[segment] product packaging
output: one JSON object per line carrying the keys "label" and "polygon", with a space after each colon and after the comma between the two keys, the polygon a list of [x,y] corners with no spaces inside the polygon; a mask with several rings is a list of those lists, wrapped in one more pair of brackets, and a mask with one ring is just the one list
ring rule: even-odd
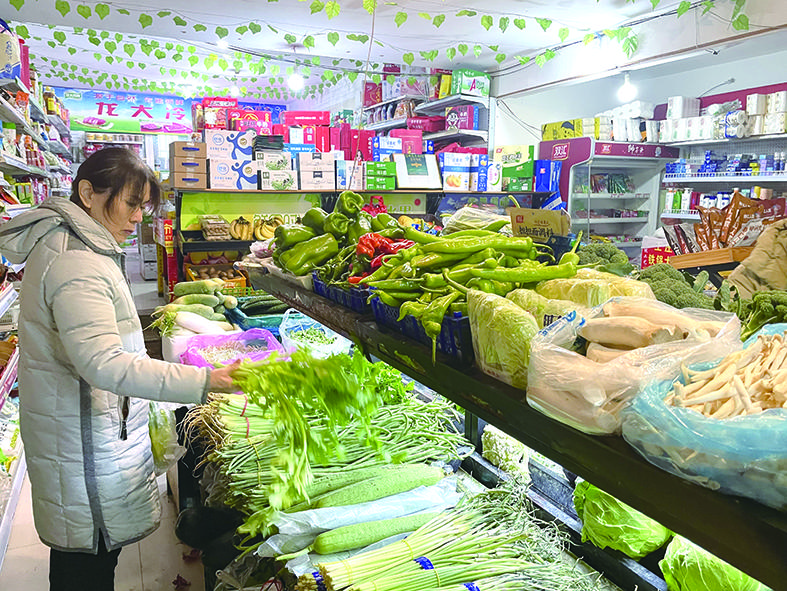
{"label": "product packaging", "polygon": [[469,191],[471,155],[469,154],[441,152],[438,156],[443,180],[443,187],[445,191]]}
{"label": "product packaging", "polygon": [[242,161],[219,159],[212,158],[209,162],[210,164],[210,175],[209,180],[211,189],[244,190],[256,190],[258,187],[258,163],[250,160]]}
{"label": "product packaging", "polygon": [[252,152],[256,133],[252,131],[239,132],[216,129],[209,129],[206,124],[206,128],[203,133],[207,156],[209,158],[239,160],[252,160]]}

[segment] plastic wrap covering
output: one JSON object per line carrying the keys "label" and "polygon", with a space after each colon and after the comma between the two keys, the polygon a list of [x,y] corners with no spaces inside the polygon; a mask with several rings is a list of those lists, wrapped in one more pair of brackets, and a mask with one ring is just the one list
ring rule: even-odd
{"label": "plastic wrap covering", "polygon": [[176,430],[176,420],[174,412],[171,406],[164,403],[150,402],[149,409],[148,425],[155,470],[157,475],[163,474],[179,460],[186,453],[186,449],[178,443],[178,438]]}
{"label": "plastic wrap covering", "polygon": [[284,354],[284,348],[269,331],[262,329],[251,329],[244,332],[220,335],[201,335],[190,338],[186,346],[186,350],[181,354],[181,361],[186,364],[201,367],[213,367],[216,362],[227,364],[239,359],[253,362],[265,360],[273,353]]}
{"label": "plastic wrap covering", "polygon": [[[285,313],[278,328],[282,343],[286,350],[293,351],[299,348],[307,349],[314,357],[325,358],[336,354],[349,353],[352,346],[352,342],[338,334],[329,328],[306,316],[294,309],[290,308]],[[313,342],[297,338],[297,333],[306,330],[322,332],[324,342]]]}
{"label": "plastic wrap covering", "polygon": [[575,278],[565,279],[557,279],[541,282],[536,288],[537,293],[549,299],[562,300],[568,300],[585,307],[592,307],[600,305],[612,297],[621,296],[641,297],[655,300],[652,290],[648,284],[627,277],[623,277],[590,269],[580,269]]}
{"label": "plastic wrap covering", "polygon": [[475,207],[464,206],[451,215],[445,225],[442,232],[443,235],[448,235],[455,232],[466,230],[475,230],[498,226],[502,229],[508,226],[510,235],[510,216],[500,215],[492,211]]}

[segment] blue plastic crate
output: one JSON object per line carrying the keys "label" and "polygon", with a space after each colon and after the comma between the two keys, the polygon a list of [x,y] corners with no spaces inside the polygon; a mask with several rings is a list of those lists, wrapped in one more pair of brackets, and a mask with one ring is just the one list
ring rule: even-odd
{"label": "blue plastic crate", "polygon": [[[461,313],[455,312],[452,317],[447,315],[443,319],[441,332],[437,339],[436,349],[465,363],[473,363],[474,355],[469,317],[461,315]],[[398,331],[404,335],[431,347],[431,340],[426,334],[424,329],[414,316],[407,315],[400,322],[398,319],[399,313],[398,309],[384,304],[375,296],[371,301],[372,312],[377,323]]]}
{"label": "blue plastic crate", "polygon": [[313,275],[313,288],[315,293],[351,310],[360,314],[371,312],[371,305],[367,303],[369,290],[352,287],[347,290],[324,283],[315,272]]}

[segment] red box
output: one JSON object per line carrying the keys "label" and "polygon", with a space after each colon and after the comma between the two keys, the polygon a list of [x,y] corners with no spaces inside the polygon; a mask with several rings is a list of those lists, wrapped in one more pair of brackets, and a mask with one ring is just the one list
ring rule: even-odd
{"label": "red box", "polygon": [[20,50],[20,60],[21,66],[20,79],[29,90],[30,88],[30,71],[29,48],[23,39],[19,38]]}
{"label": "red box", "polygon": [[652,248],[642,249],[641,263],[641,267],[644,268],[660,263],[666,262],[675,254],[670,247],[654,247]]}
{"label": "red box", "polygon": [[272,135],[272,123],[265,121],[241,120],[236,120],[233,125],[233,130],[238,131],[254,130],[258,135]]}
{"label": "red box", "polygon": [[330,111],[285,111],[281,113],[280,118],[281,122],[285,125],[329,125],[330,121]]}
{"label": "red box", "polygon": [[375,136],[375,131],[365,130],[351,129],[351,141],[349,151],[350,155],[349,160],[354,160],[360,151],[360,153],[363,160],[368,161],[372,161],[372,141]]}
{"label": "red box", "polygon": [[382,102],[382,84],[375,84],[371,82],[366,82],[364,87],[363,104],[364,107],[374,105]]}
{"label": "red box", "polygon": [[228,109],[237,108],[237,99],[229,97],[207,97],[202,100],[204,123],[204,129],[229,129],[228,124]]}
{"label": "red box", "polygon": [[333,128],[322,126],[316,126],[316,131],[315,144],[318,151],[323,152],[329,152],[333,149],[331,143],[331,137]]}
{"label": "red box", "polygon": [[477,105],[458,105],[446,108],[446,128],[461,129],[467,129],[474,130],[479,128],[479,109]]}
{"label": "red box", "polygon": [[389,132],[390,137],[402,138],[402,153],[407,154],[419,154],[423,153],[423,130],[401,129],[394,129]]}
{"label": "red box", "polygon": [[270,135],[272,130],[271,115],[270,111],[264,111],[246,110],[239,108],[230,108],[228,111],[228,120],[231,129],[237,131],[252,129],[256,131],[261,135]]}
{"label": "red box", "polygon": [[407,128],[421,130],[425,132],[433,132],[445,130],[445,117],[439,116],[430,116],[426,117],[411,117],[407,119]]}
{"label": "red box", "polygon": [[303,131],[303,143],[310,144],[316,144],[316,126],[312,125],[302,125]]}

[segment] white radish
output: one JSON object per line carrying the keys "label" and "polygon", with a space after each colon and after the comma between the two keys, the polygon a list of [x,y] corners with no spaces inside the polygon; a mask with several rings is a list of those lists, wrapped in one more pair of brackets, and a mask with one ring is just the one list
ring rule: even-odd
{"label": "white radish", "polygon": [[199,334],[221,334],[227,331],[222,327],[220,323],[209,320],[197,314],[185,311],[181,311],[176,314],[175,323],[180,326]]}

